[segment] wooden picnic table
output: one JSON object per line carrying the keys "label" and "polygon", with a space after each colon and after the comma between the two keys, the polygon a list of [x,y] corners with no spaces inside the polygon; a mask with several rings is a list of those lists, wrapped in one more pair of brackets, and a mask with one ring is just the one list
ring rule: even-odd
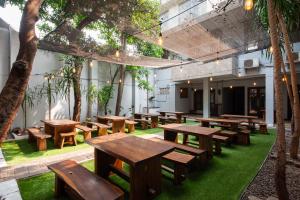
{"label": "wooden picnic table", "polygon": [[136,119],[142,119],[144,116],[146,119],[150,118],[151,120],[151,127],[153,128],[157,128],[158,126],[158,120],[159,114],[149,113],[135,113],[134,115]]}
{"label": "wooden picnic table", "polygon": [[112,132],[114,133],[121,132],[125,132],[125,120],[129,119],[129,117],[117,116],[109,115],[105,115],[107,116],[94,116],[97,118],[97,122],[100,123],[102,123],[108,125],[109,122],[113,123],[112,124]]}
{"label": "wooden picnic table", "polygon": [[176,123],[182,123],[182,116],[184,113],[183,112],[179,112],[167,111],[159,111],[160,115],[165,117],[167,113],[174,114],[176,115]]}
{"label": "wooden picnic table", "polygon": [[[121,133],[114,134],[98,137],[88,140],[86,142],[95,148],[95,173],[100,176],[107,179],[112,171],[129,182],[130,186],[129,196],[131,200],[152,199],[156,196],[161,193],[161,157],[166,154],[174,150],[173,146],[155,142],[134,136],[131,136]],[[117,158],[125,162],[129,165],[129,175],[121,169],[117,168],[113,165]]]}
{"label": "wooden picnic table", "polygon": [[196,136],[198,138],[199,146],[200,149],[203,149],[208,151],[209,157],[212,157],[213,153],[213,141],[212,136],[217,133],[221,131],[220,130],[211,128],[202,127],[198,125],[194,126],[189,125],[173,124],[167,124],[169,125],[164,125],[160,126],[164,129],[164,139],[169,141],[178,142],[177,135],[178,137],[178,133],[183,133],[185,137],[184,136],[183,144],[187,143],[187,136],[190,135]]}
{"label": "wooden picnic table", "polygon": [[222,115],[221,116],[221,117],[229,119],[235,118],[240,119],[246,119],[248,122],[250,129],[250,130],[254,131],[255,129],[255,123],[256,122],[252,121],[259,118],[256,116],[240,115],[224,114]]}
{"label": "wooden picnic table", "polygon": [[226,124],[230,125],[230,130],[234,131],[238,131],[238,127],[239,125],[242,121],[243,120],[234,119],[218,118],[196,118],[197,121],[201,122],[202,126],[205,127],[210,127],[210,123],[212,122],[219,123],[222,125],[228,125]]}
{"label": "wooden picnic table", "polygon": [[60,135],[58,134],[62,133],[75,132],[75,126],[81,123],[79,122],[67,119],[61,119],[59,120],[42,120],[40,121],[44,122],[45,129],[45,133],[48,134],[52,135],[54,139],[54,142],[55,146],[59,146]]}

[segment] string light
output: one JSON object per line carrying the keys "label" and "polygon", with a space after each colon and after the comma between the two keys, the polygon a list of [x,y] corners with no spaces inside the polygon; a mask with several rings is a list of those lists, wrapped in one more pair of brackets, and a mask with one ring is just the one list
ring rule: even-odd
{"label": "string light", "polygon": [[92,67],[93,67],[93,62],[91,61],[89,66]]}
{"label": "string light", "polygon": [[213,77],[209,77],[211,78],[208,80],[213,81]]}
{"label": "string light", "polygon": [[253,9],[253,4],[254,6],[253,0],[245,0],[244,5],[244,9],[247,11],[249,11]]}
{"label": "string light", "polygon": [[256,82],[253,82],[253,85],[256,86]]}
{"label": "string light", "polygon": [[44,79],[47,80],[49,78],[46,76],[44,76]]}
{"label": "string light", "polygon": [[195,88],[194,91],[195,92],[198,90]]}
{"label": "string light", "polygon": [[241,77],[241,73],[239,71],[238,76],[239,77]]}
{"label": "string light", "polygon": [[119,50],[116,50],[115,56],[118,57],[120,56],[120,54]]}
{"label": "string light", "polygon": [[111,83],[109,82],[111,81],[107,80],[107,84]]}
{"label": "string light", "polygon": [[270,53],[273,53],[273,47],[271,45],[268,50]]}
{"label": "string light", "polygon": [[61,71],[60,76],[63,77],[64,75],[63,71],[62,73]]}
{"label": "string light", "polygon": [[182,91],[184,90],[180,89],[180,93],[184,92]]}
{"label": "string light", "polygon": [[189,79],[187,83],[190,84],[191,81]]}
{"label": "string light", "polygon": [[283,82],[287,81],[286,77],[284,75],[282,79]]}
{"label": "string light", "polygon": [[182,65],[180,68],[180,71],[182,74],[183,70]]}
{"label": "string light", "polygon": [[212,91],[213,89],[211,86],[210,90]]}
{"label": "string light", "polygon": [[155,79],[157,76],[157,74],[155,72],[154,75]]}
{"label": "string light", "polygon": [[119,83],[122,83],[122,79],[121,80],[120,78]]}
{"label": "string light", "polygon": [[51,79],[54,79],[56,77],[53,75],[51,75]]}
{"label": "string light", "polygon": [[160,45],[164,44],[163,43],[162,33],[160,32],[158,40],[158,44]]}
{"label": "string light", "polygon": [[230,85],[230,89],[234,88],[232,87],[234,86]]}

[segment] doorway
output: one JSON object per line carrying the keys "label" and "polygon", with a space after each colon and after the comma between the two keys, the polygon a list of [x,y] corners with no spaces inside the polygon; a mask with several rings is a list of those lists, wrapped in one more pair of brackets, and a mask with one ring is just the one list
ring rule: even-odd
{"label": "doorway", "polygon": [[235,87],[229,88],[231,87],[225,87],[227,88],[223,88],[223,93],[222,97],[223,103],[223,114],[229,114],[240,115],[244,115],[245,107],[245,91],[244,87]]}
{"label": "doorway", "polygon": [[248,88],[248,115],[252,115],[257,116],[264,119],[265,111],[265,87],[250,87],[252,88]]}
{"label": "doorway", "polygon": [[203,111],[203,90],[196,90],[194,93],[194,110],[197,111]]}

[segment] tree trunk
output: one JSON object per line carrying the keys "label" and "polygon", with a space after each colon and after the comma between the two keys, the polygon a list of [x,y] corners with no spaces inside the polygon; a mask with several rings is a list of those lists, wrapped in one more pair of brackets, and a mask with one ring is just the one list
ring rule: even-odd
{"label": "tree trunk", "polygon": [[124,84],[125,74],[125,70],[126,66],[125,65],[121,65],[120,68],[120,80],[118,84],[118,89],[116,105],[115,115],[118,116],[120,114],[121,108],[121,103],[123,94]]}
{"label": "tree trunk", "polygon": [[277,156],[275,174],[275,181],[277,193],[280,200],[285,200],[289,199],[289,197],[286,185],[286,166],[285,168],[286,162],[286,150],[285,131],[283,113],[283,102],[281,88],[281,82],[282,84],[281,77],[281,56],[280,51],[278,34],[277,27],[277,23],[275,13],[275,6],[273,0],[267,0],[269,28],[272,47],[273,47],[274,63],[274,70],[275,92],[276,113],[277,133],[276,143],[277,151]]}
{"label": "tree trunk", "polygon": [[74,95],[74,103],[73,116],[73,120],[76,121],[80,121],[81,107],[81,87],[80,80],[81,74],[83,67],[83,65],[80,58],[78,57],[76,57],[75,60],[75,66],[76,72],[73,77],[73,81]]}
{"label": "tree trunk", "polygon": [[[113,76],[112,78],[111,76],[110,85],[111,88],[109,96],[111,96],[111,94],[113,91],[114,84],[115,78],[116,78],[118,73],[119,73],[120,69],[119,67],[118,67],[115,72]],[[107,110],[108,104],[110,100],[110,98],[105,102],[104,107],[104,112],[106,116],[108,114]]]}
{"label": "tree trunk", "polygon": [[[120,80],[118,85],[118,89],[116,105],[115,114],[117,117],[120,113],[121,109],[121,104],[123,93],[125,77],[125,73],[126,65],[121,65],[120,68]],[[125,33],[122,33],[121,36],[121,44],[123,52],[125,52],[126,48],[126,37]]]}
{"label": "tree trunk", "polygon": [[300,128],[300,108],[298,90],[297,80],[296,65],[295,66],[292,50],[287,28],[282,15],[278,9],[277,10],[277,15],[279,22],[280,28],[283,35],[284,41],[285,50],[287,54],[288,60],[290,65],[291,79],[293,95],[293,113],[295,125],[295,130],[293,133],[292,139],[290,147],[290,154],[291,158],[296,159],[297,159],[298,155],[299,146]]}
{"label": "tree trunk", "polygon": [[4,141],[7,135],[11,125],[21,104],[23,100],[24,96],[28,83],[32,69],[32,65],[36,54],[37,48],[37,38],[35,32],[35,25],[38,20],[39,9],[43,0],[28,0],[25,5],[20,25],[20,30],[19,34],[20,46],[18,54],[5,85],[1,92],[0,97],[0,144]]}

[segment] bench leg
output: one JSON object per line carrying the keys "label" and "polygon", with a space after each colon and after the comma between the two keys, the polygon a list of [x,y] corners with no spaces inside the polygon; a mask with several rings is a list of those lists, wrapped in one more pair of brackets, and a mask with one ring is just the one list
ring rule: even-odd
{"label": "bench leg", "polygon": [[221,142],[217,141],[215,141],[215,153],[216,155],[220,155],[222,151],[221,146]]}
{"label": "bench leg", "polygon": [[75,147],[77,144],[76,135],[72,136],[71,136],[73,144]]}
{"label": "bench leg", "polygon": [[188,140],[188,135],[187,134],[183,134],[183,144],[186,145]]}
{"label": "bench leg", "polygon": [[45,138],[43,139],[37,138],[37,147],[38,151],[43,151],[47,150],[47,142]]}
{"label": "bench leg", "polygon": [[185,166],[179,164],[175,164],[174,169],[174,185],[180,185],[182,181],[186,180],[185,179],[186,171],[187,171]]}
{"label": "bench leg", "polygon": [[62,149],[64,145],[65,137],[61,137],[60,142],[60,148]]}
{"label": "bench leg", "polygon": [[91,138],[91,131],[86,131],[88,132],[84,132],[84,140],[86,140]]}
{"label": "bench leg", "polygon": [[131,133],[135,131],[135,125],[133,124],[128,124],[128,133]]}
{"label": "bench leg", "polygon": [[62,196],[65,192],[64,187],[65,189],[65,182],[56,175],[55,176],[55,197],[59,197]]}
{"label": "bench leg", "polygon": [[107,132],[107,128],[98,128],[98,136],[101,136],[109,134]]}
{"label": "bench leg", "polygon": [[147,123],[143,122],[141,122],[141,126],[142,130],[148,129],[147,128]]}
{"label": "bench leg", "polygon": [[33,135],[30,133],[29,133],[28,137],[28,141],[29,143],[33,143],[35,139]]}

